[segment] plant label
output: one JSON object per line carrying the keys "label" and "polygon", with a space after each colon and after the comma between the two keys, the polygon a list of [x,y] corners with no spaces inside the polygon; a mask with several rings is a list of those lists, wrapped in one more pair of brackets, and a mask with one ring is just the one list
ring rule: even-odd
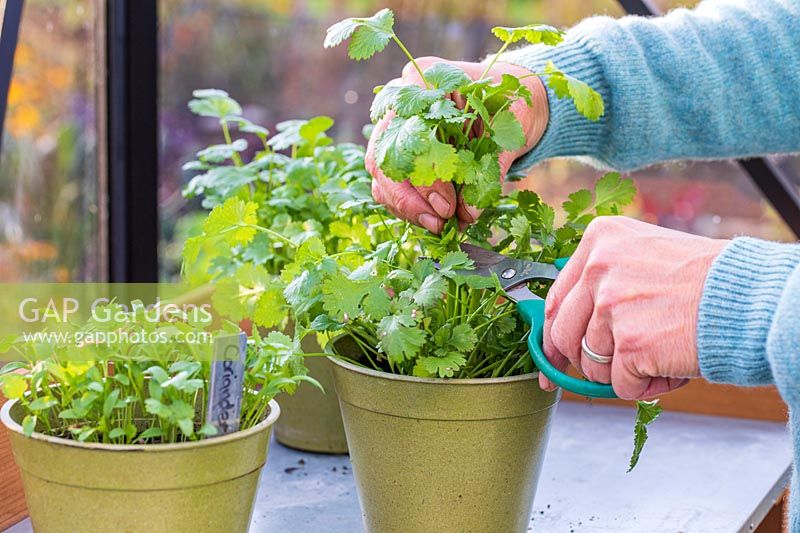
{"label": "plant label", "polygon": [[247,340],[247,335],[243,332],[236,334],[216,337],[214,341],[214,356],[211,364],[210,389],[207,409],[207,421],[217,428],[217,436],[234,432],[239,430]]}

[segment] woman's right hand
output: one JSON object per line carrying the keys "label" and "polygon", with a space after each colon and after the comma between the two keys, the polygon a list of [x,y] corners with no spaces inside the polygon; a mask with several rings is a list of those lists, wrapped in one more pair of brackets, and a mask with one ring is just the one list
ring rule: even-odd
{"label": "woman's right hand", "polygon": [[[409,182],[396,182],[385,176],[378,166],[374,155],[376,142],[394,116],[390,112],[376,124],[369,141],[366,156],[366,166],[373,178],[372,193],[376,201],[384,205],[394,215],[425,228],[434,233],[441,233],[446,221],[456,215],[462,225],[472,224],[477,218],[480,211],[464,203],[463,198],[457,198],[452,183],[436,182],[428,187],[415,187]],[[526,146],[517,151],[500,153],[501,180],[514,161],[536,145],[545,131],[549,117],[547,94],[543,84],[537,76],[530,76],[522,80],[531,92],[533,105],[529,107],[523,99],[517,100],[510,108],[522,125],[527,139]],[[450,61],[435,57],[424,57],[416,60],[423,71],[434,63],[445,62],[461,67],[472,79],[478,79],[485,69],[486,64]],[[504,73],[520,77],[530,74],[529,70],[507,63],[497,62],[488,73],[494,79],[499,81]],[[424,85],[416,69],[409,62],[403,70],[402,77],[398,81],[403,84]],[[450,95],[458,106],[463,107],[465,101],[457,94]]]}

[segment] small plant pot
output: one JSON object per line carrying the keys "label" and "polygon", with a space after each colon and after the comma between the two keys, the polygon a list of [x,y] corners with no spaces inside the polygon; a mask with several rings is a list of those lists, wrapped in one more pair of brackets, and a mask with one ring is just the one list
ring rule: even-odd
{"label": "small plant pot", "polygon": [[[293,395],[282,395],[280,400],[281,416],[275,427],[276,439],[282,444],[300,450],[321,453],[340,454],[347,453],[348,447],[334,385],[331,364],[325,357],[305,357],[305,364],[309,371],[309,375],[319,381],[325,392],[307,383],[299,386]],[[305,353],[321,353],[322,350],[313,336],[307,336],[302,341],[302,346]]]}
{"label": "small plant pot", "polygon": [[267,417],[254,427],[231,434],[195,442],[147,445],[122,445],[86,443],[36,433],[26,438],[18,421],[23,417],[21,407],[14,401],[5,404],[0,412],[0,419],[8,429],[15,459],[20,469],[33,528],[37,533],[116,530],[130,532],[171,532],[175,531],[246,532],[249,526],[260,473],[266,459],[271,429],[281,412],[277,403],[271,400]]}
{"label": "small plant pot", "polygon": [[[539,388],[536,374],[492,379],[435,379],[401,376],[367,369],[331,356],[334,378],[342,412],[365,528],[369,532],[524,532],[528,530],[535,492],[548,438],[551,422],[559,396],[558,392],[545,392]],[[337,343],[336,354],[354,356]]]}

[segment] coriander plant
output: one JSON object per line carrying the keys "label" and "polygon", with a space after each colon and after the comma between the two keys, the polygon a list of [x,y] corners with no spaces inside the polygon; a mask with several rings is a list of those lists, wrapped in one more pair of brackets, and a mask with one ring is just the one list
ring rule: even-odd
{"label": "coriander plant", "polygon": [[[636,194],[632,182],[610,173],[597,182],[594,195],[586,189],[571,194],[563,206],[567,221],[557,228],[555,210],[541,201],[535,193],[523,191],[503,197],[500,181],[499,153],[524,148],[526,139],[522,128],[509,106],[521,98],[531,106],[531,94],[519,78],[504,73],[499,81],[487,78],[493,65],[509,46],[520,41],[551,46],[562,43],[563,31],[540,23],[516,28],[496,27],[491,31],[503,43],[476,81],[459,67],[441,62],[423,70],[395,32],[393,11],[385,8],[369,18],[347,18],[329,28],[323,46],[334,47],[349,39],[348,54],[355,60],[369,59],[392,41],[404,52],[421,79],[421,86],[392,83],[376,88],[370,116],[374,123],[391,113],[389,124],[377,139],[375,157],[381,172],[394,181],[408,181],[417,186],[428,186],[436,181],[451,182],[467,203],[484,210],[478,221],[461,235],[454,220],[449,221],[441,237],[423,235],[418,243],[422,253],[440,261],[438,271],[431,260],[420,261],[409,268],[398,268],[389,257],[373,256],[360,268],[349,273],[337,272],[321,286],[322,312],[311,321],[311,328],[343,330],[356,341],[370,365],[389,372],[438,377],[484,377],[510,375],[534,370],[525,346],[526,331],[510,303],[503,299],[500,291],[467,274],[471,264],[457,246],[466,240],[514,257],[548,261],[569,255],[576,249],[585,227],[596,216],[617,214]],[[603,99],[591,87],[548,62],[541,71],[529,74],[543,79],[558,98],[571,98],[579,114],[596,122],[604,113]],[[637,412],[636,437],[630,468],[635,466],[646,437],[646,426],[661,412],[658,404],[640,402]],[[449,96],[455,91],[467,102],[461,109]],[[549,286],[531,287],[544,298]]]}
{"label": "coriander plant", "polygon": [[[88,319],[84,324],[62,329],[56,343],[42,337],[11,340],[0,347],[0,353],[11,351],[17,359],[0,369],[0,389],[6,398],[18,401],[25,413],[21,426],[28,437],[36,430],[47,435],[86,442],[117,444],[147,444],[192,441],[214,436],[218,430],[206,420],[213,343],[188,343],[184,333],[206,330],[188,317],[154,320],[147,318],[142,302],[133,302],[132,312],[117,304],[109,304],[107,313],[113,320]],[[256,331],[248,342],[246,357],[240,428],[246,429],[260,423],[267,414],[269,401],[280,392],[293,392],[301,381],[317,382],[308,376],[294,340],[278,331],[262,337]],[[238,327],[228,322],[221,330],[210,332],[215,334],[238,333]],[[100,339],[111,331],[122,341],[105,345]]]}
{"label": "coriander plant", "polygon": [[[521,41],[552,46],[562,42],[564,32],[550,26],[539,24],[515,28],[496,27],[491,31],[503,44],[487,65],[478,80],[473,80],[459,67],[445,63],[437,63],[422,71],[416,60],[393,30],[394,18],[391,10],[383,9],[370,18],[348,18],[328,28],[324,47],[334,47],[349,39],[348,54],[355,60],[369,59],[392,41],[401,49],[418,72],[423,86],[392,83],[375,89],[376,94],[371,109],[371,119],[376,122],[390,112],[394,115],[387,128],[377,140],[375,157],[379,167],[387,177],[397,181],[409,180],[415,186],[430,186],[434,181],[452,182],[467,203],[481,209],[493,206],[501,197],[500,170],[498,159],[500,152],[522,149],[526,141],[522,127],[509,107],[520,98],[531,104],[531,93],[519,78],[504,73],[499,82],[487,77],[498,58],[511,44]],[[578,112],[591,120],[598,120],[605,110],[600,95],[585,83],[562,72],[551,61],[539,72],[529,74],[545,79],[558,98],[572,98]],[[461,110],[449,96],[454,91],[466,99],[466,104]],[[481,125],[476,136],[473,126],[477,123]]]}
{"label": "coriander plant", "polygon": [[[301,244],[312,238],[319,239],[326,251],[335,254],[385,238],[383,232],[396,231],[376,208],[370,190],[370,178],[364,167],[364,147],[347,143],[334,144],[326,133],[333,124],[332,119],[322,116],[306,120],[290,120],[277,124],[277,134],[270,136],[268,130],[243,117],[241,106],[223,90],[197,90],[188,107],[199,116],[215,118],[219,123],[224,143],[207,147],[197,153],[197,159],[184,165],[185,170],[200,173],[191,179],[183,193],[188,197],[203,196],[203,207],[211,209],[200,235],[188,239],[184,248],[183,274],[194,284],[211,283],[216,286],[213,298],[215,309],[236,322],[249,317],[256,326],[273,327],[281,324],[288,314],[282,296],[285,284],[278,275],[295,257]],[[258,144],[251,157],[247,157],[248,143],[244,136],[254,138]]]}

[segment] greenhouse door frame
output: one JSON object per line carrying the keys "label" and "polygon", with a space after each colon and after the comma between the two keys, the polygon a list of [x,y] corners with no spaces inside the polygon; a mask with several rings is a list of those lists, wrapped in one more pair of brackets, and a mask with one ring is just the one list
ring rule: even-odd
{"label": "greenhouse door frame", "polygon": [[108,230],[107,234],[108,278],[110,282],[157,282],[159,278],[158,139],[158,80],[159,68],[158,45],[158,0],[100,0],[100,20],[105,20],[105,80],[105,88],[100,90],[100,99],[106,97],[100,108],[106,111],[106,145],[103,151],[108,159],[99,163],[106,170]]}

